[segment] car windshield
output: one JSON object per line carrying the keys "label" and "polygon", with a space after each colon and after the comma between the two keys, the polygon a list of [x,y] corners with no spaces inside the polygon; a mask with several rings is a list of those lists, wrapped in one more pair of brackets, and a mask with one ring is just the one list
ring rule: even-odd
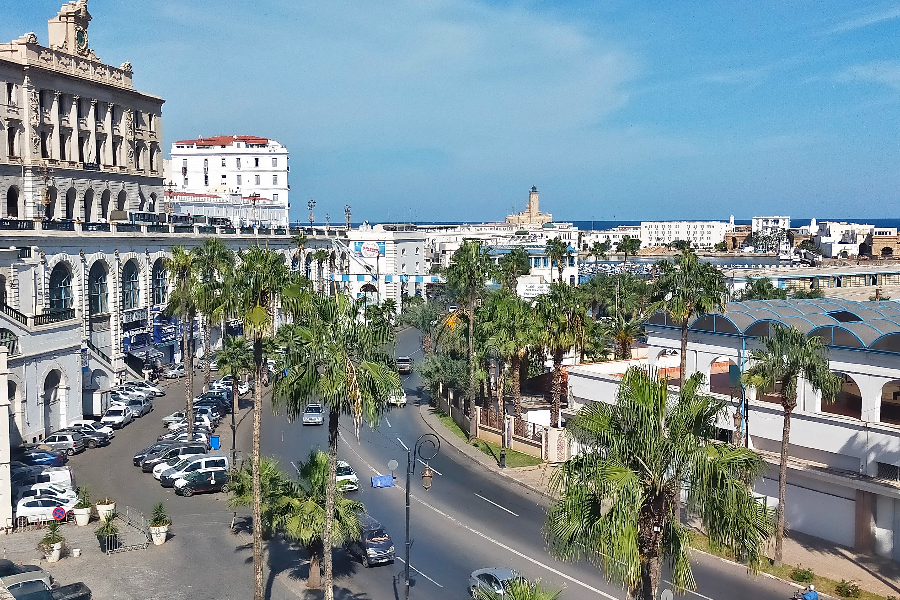
{"label": "car windshield", "polygon": [[353,469],[349,466],[337,466],[337,476],[349,476],[353,475]]}
{"label": "car windshield", "polygon": [[381,528],[375,530],[367,531],[364,538],[368,541],[377,542],[384,542],[390,539],[387,533]]}
{"label": "car windshield", "polygon": [[124,414],[124,411],[120,409],[111,409],[106,412],[107,416],[114,416],[112,417],[121,416]]}
{"label": "car windshield", "polygon": [[189,459],[181,459],[173,465],[172,464],[172,468],[176,470],[180,470],[187,466],[189,462]]}
{"label": "car windshield", "polygon": [[322,407],[318,405],[311,405],[307,407],[306,412],[309,413],[320,414],[322,411]]}

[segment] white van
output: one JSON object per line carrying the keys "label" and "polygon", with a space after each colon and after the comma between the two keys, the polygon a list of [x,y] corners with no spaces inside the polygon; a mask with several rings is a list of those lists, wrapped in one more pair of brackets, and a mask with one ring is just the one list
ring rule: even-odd
{"label": "white van", "polygon": [[160,482],[163,487],[173,487],[176,480],[194,472],[205,472],[227,470],[229,466],[227,457],[223,455],[217,455],[207,454],[187,458],[161,473]]}

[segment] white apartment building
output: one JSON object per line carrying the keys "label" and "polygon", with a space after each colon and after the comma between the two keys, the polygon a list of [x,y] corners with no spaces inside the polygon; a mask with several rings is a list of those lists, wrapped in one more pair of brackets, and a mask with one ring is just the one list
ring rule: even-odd
{"label": "white apartment building", "polygon": [[835,258],[840,256],[844,253],[848,256],[871,253],[872,236],[875,230],[875,226],[864,224],[825,221],[818,224],[816,234],[813,239],[825,258]]}
{"label": "white apartment building", "polygon": [[754,216],[751,221],[751,232],[761,232],[765,234],[769,234],[779,229],[786,230],[790,229],[790,216]]}
{"label": "white apartment building", "polygon": [[[590,231],[581,232],[581,246],[583,251],[589,251],[595,242],[603,243],[608,240],[612,243],[612,250],[615,251],[615,244],[621,241],[623,237],[641,238],[641,227],[620,225],[614,228],[606,230]],[[642,245],[646,245],[642,240]]]}
{"label": "white apartment building", "polygon": [[724,240],[726,232],[729,231],[730,224],[722,221],[661,221],[659,222],[641,222],[640,229],[640,237],[643,246],[663,246],[678,240],[687,241],[700,248],[710,248]]}
{"label": "white apartment building", "polygon": [[[284,226],[288,225],[289,197],[289,158],[287,149],[276,140],[246,135],[231,135],[175,141],[171,148],[171,160],[166,161],[165,177],[167,184],[171,183],[173,193],[198,194],[219,197],[210,200],[210,204],[223,205],[234,203],[233,221],[245,225],[255,224],[245,217],[248,206],[255,207],[258,215],[257,223]],[[223,216],[219,206],[206,210],[201,202],[192,214]],[[190,197],[182,194],[184,200]]]}

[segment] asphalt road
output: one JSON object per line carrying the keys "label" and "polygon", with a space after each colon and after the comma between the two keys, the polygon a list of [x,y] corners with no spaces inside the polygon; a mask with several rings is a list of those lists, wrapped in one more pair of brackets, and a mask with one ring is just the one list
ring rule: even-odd
{"label": "asphalt road", "polygon": [[[426,492],[421,485],[421,464],[417,465],[411,488],[411,528],[412,598],[457,599],[466,597],[469,574],[475,569],[491,566],[513,567],[529,578],[539,578],[550,587],[564,588],[561,599],[599,598],[625,599],[624,589],[606,582],[597,567],[583,562],[573,564],[554,560],[548,553],[541,531],[545,517],[545,498],[486,471],[476,463],[446,444],[430,463],[436,472],[432,489]],[[361,480],[361,490],[350,494],[365,503],[369,513],[381,522],[392,537],[399,559],[393,564],[366,569],[339,550],[336,557],[336,584],[352,598],[404,598],[403,558],[405,533],[405,472],[408,456],[399,439],[411,449],[419,436],[431,432],[419,413],[421,396],[417,374],[412,374],[404,383],[410,402],[405,408],[394,408],[375,429],[361,426],[358,439],[350,418],[341,419],[340,456],[355,468]],[[717,600],[789,598],[794,588],[765,576],[751,578],[743,568],[695,552],[693,568],[698,585],[697,593],[685,597]],[[265,411],[262,453],[277,457],[285,469],[291,470],[291,462],[304,459],[312,447],[327,448],[326,427],[305,427]],[[397,354],[420,358],[418,331],[408,329],[399,335]],[[369,487],[369,476],[389,473],[388,462],[393,459],[399,463],[394,488],[378,489]]]}

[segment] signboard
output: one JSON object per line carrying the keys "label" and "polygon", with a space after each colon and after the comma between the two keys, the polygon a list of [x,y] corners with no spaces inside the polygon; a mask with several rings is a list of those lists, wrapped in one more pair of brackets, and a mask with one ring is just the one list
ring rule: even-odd
{"label": "signboard", "polygon": [[369,241],[365,242],[354,242],[354,248],[353,246],[354,253],[357,257],[374,258],[385,255],[385,242],[376,242]]}
{"label": "signboard", "polygon": [[153,319],[153,342],[156,344],[163,344],[176,342],[178,330],[178,319],[174,317],[168,319],[157,313]]}
{"label": "signboard", "polygon": [[532,299],[538,296],[548,294],[550,290],[550,283],[520,283],[517,286],[517,294],[524,299]]}
{"label": "signboard", "polygon": [[66,518],[66,512],[64,508],[58,505],[52,512],[53,518],[58,521],[62,520]]}

